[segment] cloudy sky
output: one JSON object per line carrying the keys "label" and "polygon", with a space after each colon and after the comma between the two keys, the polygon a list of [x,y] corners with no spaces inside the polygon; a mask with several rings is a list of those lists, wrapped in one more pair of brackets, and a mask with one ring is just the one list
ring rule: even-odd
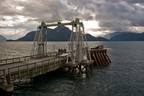
{"label": "cloudy sky", "polygon": [[28,32],[36,29],[39,24],[41,20],[45,20],[48,22],[53,22],[59,20],[72,20],[76,17],[80,17],[84,22],[86,30],[86,32],[90,33],[93,35],[98,36],[106,34],[110,32],[121,31],[126,31],[143,32],[144,30],[143,25],[144,27],[144,0],[0,0],[0,35],[4,35],[6,37],[10,39],[16,39],[24,35]]}

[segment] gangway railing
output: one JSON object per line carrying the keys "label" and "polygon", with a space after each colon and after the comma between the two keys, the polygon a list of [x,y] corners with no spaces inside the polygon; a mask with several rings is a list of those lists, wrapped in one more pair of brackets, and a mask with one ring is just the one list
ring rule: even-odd
{"label": "gangway railing", "polygon": [[[39,58],[39,55],[30,55],[28,56],[16,57],[12,58],[2,59],[0,61],[0,66],[5,65],[17,63],[21,62],[28,61],[33,58]],[[56,56],[57,54],[57,52],[48,52],[50,53],[45,53],[43,57],[45,57]]]}

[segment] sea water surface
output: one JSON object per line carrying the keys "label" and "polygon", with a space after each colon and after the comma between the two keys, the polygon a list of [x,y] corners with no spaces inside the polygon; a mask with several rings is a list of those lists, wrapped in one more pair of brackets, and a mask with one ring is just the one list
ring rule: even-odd
{"label": "sea water surface", "polygon": [[[57,72],[51,73],[40,78],[37,78],[30,87],[22,88],[15,90],[14,95],[15,96],[144,96],[144,42],[91,42],[87,43],[92,47],[97,45],[102,44],[107,48],[108,48],[108,53],[112,61],[112,62],[108,67],[104,68],[94,68],[91,74],[92,75],[85,79],[79,79],[73,78],[69,76],[62,72]],[[32,42],[0,42],[0,59],[27,55],[31,52]],[[53,51],[59,48],[64,47],[62,48],[67,48],[67,42],[48,42],[48,45],[49,51]]]}

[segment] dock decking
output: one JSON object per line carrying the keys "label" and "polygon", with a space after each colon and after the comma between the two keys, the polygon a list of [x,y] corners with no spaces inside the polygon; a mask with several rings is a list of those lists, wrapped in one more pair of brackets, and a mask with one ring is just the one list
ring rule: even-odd
{"label": "dock decking", "polygon": [[39,56],[28,56],[15,58],[7,59],[0,60],[0,88],[4,88],[2,89],[6,90],[5,87],[6,86],[8,86],[15,83],[16,82],[25,81],[40,75],[43,74],[48,73],[46,72],[54,71],[64,66],[64,65],[66,61],[66,57],[62,56],[64,57],[59,56],[58,53],[52,52],[54,53],[48,53],[42,58],[43,57],[39,58],[36,58]]}

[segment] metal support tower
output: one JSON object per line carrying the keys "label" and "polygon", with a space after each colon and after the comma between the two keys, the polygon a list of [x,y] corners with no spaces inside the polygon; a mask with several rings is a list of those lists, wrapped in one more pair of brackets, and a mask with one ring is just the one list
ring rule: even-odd
{"label": "metal support tower", "polygon": [[70,42],[70,46],[71,58],[72,64],[79,64],[86,61],[87,63],[88,59],[89,57],[90,59],[90,55],[88,51],[88,46],[87,41],[84,30],[84,26],[82,22],[80,22],[80,21],[78,18],[76,19],[72,22],[72,31],[73,31],[71,35]]}
{"label": "metal support tower", "polygon": [[46,36],[47,30],[48,27],[59,26],[60,24],[62,25],[66,25],[64,26],[68,25],[72,26],[72,33],[70,39],[70,46],[69,50],[71,54],[70,58],[70,62],[73,64],[78,64],[82,62],[82,61],[86,61],[90,60],[90,54],[88,50],[88,46],[86,36],[85,38],[84,26],[82,22],[77,18],[76,19],[70,22],[64,23],[59,22],[55,23],[48,23],[42,22],[40,26],[39,28],[38,26],[38,31],[36,33],[34,41],[33,51],[33,55],[44,56],[44,54],[48,51],[46,50],[47,44],[47,40]]}
{"label": "metal support tower", "polygon": [[37,55],[35,56],[41,57],[45,56],[45,55],[47,52],[47,27],[44,21],[40,23],[42,24],[37,28],[37,31],[35,35],[33,46],[33,48],[32,52],[34,56]]}

